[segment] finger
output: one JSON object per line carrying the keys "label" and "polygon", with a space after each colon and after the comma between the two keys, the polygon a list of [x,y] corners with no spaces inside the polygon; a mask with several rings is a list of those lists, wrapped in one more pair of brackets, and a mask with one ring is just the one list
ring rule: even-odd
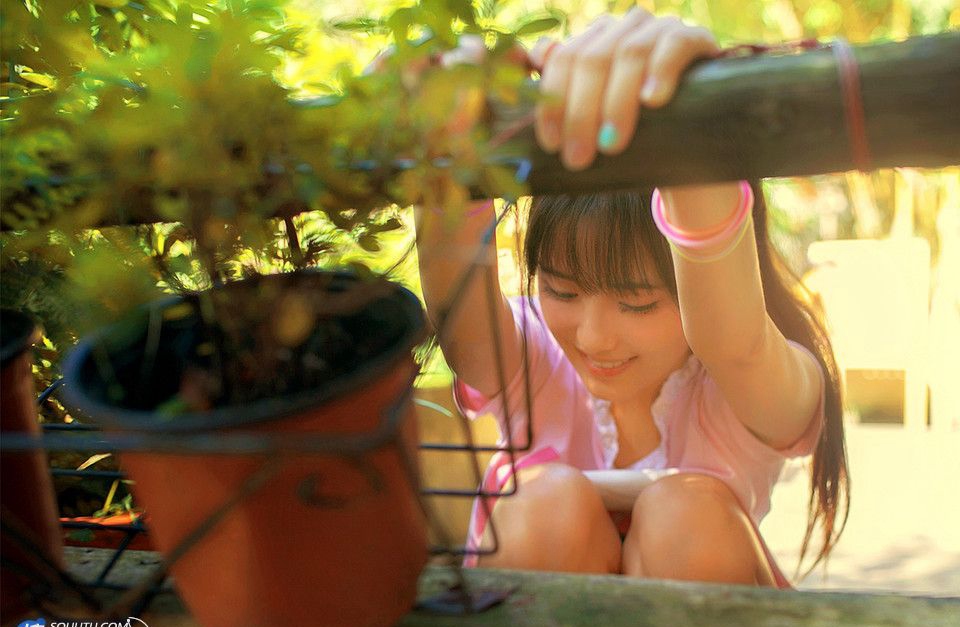
{"label": "finger", "polygon": [[715,55],[718,50],[717,43],[710,32],[701,27],[684,27],[665,34],[658,39],[650,56],[646,79],[640,94],[642,104],[652,108],[663,106],[673,97],[682,74],[695,60]]}
{"label": "finger", "polygon": [[540,90],[543,98],[535,110],[535,134],[542,148],[547,152],[555,152],[560,148],[562,141],[562,126],[564,118],[564,104],[570,75],[577,52],[594,36],[606,29],[613,20],[612,16],[606,15],[598,19],[583,32],[564,44],[556,46],[543,69],[540,85]]}
{"label": "finger", "polygon": [[555,48],[559,43],[556,39],[544,36],[539,39],[530,51],[528,55],[530,66],[541,73],[545,65]]}
{"label": "finger", "polygon": [[[638,8],[630,12],[621,20],[613,25],[583,48],[577,58],[569,84],[564,119],[562,160],[569,169],[582,169],[592,162],[596,153],[603,103],[602,97],[606,89],[613,57],[620,41],[630,32],[652,18],[648,12]],[[634,106],[638,105],[635,98]]]}
{"label": "finger", "polygon": [[622,151],[633,135],[640,112],[640,92],[647,73],[649,58],[659,37],[666,31],[683,26],[678,18],[666,17],[666,18],[646,20],[635,30],[620,41],[615,54],[603,101],[602,122],[598,144],[603,153],[612,154]]}

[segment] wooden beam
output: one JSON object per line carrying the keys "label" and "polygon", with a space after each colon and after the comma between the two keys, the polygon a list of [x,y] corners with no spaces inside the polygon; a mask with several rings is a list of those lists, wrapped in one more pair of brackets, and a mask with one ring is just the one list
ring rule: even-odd
{"label": "wooden beam", "polygon": [[[727,58],[699,62],[687,72],[673,100],[661,109],[643,111],[633,141],[621,156],[599,158],[585,172],[567,172],[556,156],[543,153],[536,146],[530,126],[516,136],[515,149],[531,154],[530,189],[535,194],[586,192],[741,179],[818,174],[856,169],[849,144],[837,64],[832,49],[818,49],[800,53]],[[960,31],[851,48],[859,67],[867,136],[875,167],[939,167],[960,164]],[[499,111],[498,126],[504,127],[530,115],[530,107]]]}

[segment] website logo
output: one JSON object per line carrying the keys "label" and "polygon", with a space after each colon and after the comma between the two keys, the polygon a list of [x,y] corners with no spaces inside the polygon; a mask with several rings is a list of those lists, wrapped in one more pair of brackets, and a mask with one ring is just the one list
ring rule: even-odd
{"label": "website logo", "polygon": [[40,617],[35,619],[30,619],[20,622],[16,627],[150,627],[147,623],[136,617],[129,617],[125,619],[113,620],[70,620],[62,621],[58,620],[52,621],[48,624],[44,618]]}

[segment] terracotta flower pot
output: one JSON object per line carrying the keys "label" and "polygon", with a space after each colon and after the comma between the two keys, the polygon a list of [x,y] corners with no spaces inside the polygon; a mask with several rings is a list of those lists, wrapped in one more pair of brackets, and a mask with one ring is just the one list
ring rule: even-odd
{"label": "terracotta flower pot", "polygon": [[[425,521],[418,502],[417,471],[408,464],[415,459],[417,439],[408,388],[416,368],[409,349],[423,336],[421,304],[407,290],[380,280],[369,287],[385,295],[370,302],[378,320],[388,311],[400,332],[383,349],[320,387],[303,390],[284,398],[267,398],[246,404],[172,416],[136,407],[150,403],[138,398],[121,405],[106,400],[118,382],[105,381],[93,350],[111,334],[128,339],[107,341],[114,370],[135,373],[122,384],[135,387],[143,361],[146,329],[133,332],[130,326],[109,328],[81,343],[67,361],[64,400],[111,429],[136,434],[169,435],[216,440],[221,434],[329,436],[347,442],[382,434],[382,443],[352,456],[344,453],[221,454],[126,453],[120,462],[133,480],[134,495],[150,516],[152,540],[168,558],[181,542],[242,488],[268,457],[279,460],[279,468],[264,484],[247,496],[175,562],[172,569],[179,591],[198,621],[209,627],[304,625],[390,626],[410,609],[415,599],[417,579],[427,559]],[[268,277],[226,285],[233,298],[247,298],[270,287],[299,280],[305,290],[325,290],[333,301],[362,288],[360,280],[340,275],[310,273]],[[162,330],[151,386],[171,388],[169,378],[179,379],[183,366],[162,351],[188,341],[197,324],[196,315],[169,332]],[[185,302],[176,299],[159,307],[168,313]],[[362,334],[377,334],[378,328],[362,328]],[[164,397],[147,389],[145,396]]]}
{"label": "terracotta flower pot", "polygon": [[[16,529],[4,530],[0,544],[4,565],[0,574],[0,615],[10,617],[24,611],[30,606],[27,590],[32,575],[47,570],[37,563],[38,558],[50,565],[63,568],[63,552],[51,476],[44,450],[31,452],[3,453],[0,457],[0,498],[5,525],[12,525]],[[29,349],[40,335],[36,327],[26,315],[5,309],[0,311],[0,329],[2,333],[2,380],[0,384],[0,431],[40,435],[37,414],[37,404],[31,370],[32,359]],[[35,546],[31,549],[24,547],[24,540]],[[13,537],[23,531],[25,538]]]}

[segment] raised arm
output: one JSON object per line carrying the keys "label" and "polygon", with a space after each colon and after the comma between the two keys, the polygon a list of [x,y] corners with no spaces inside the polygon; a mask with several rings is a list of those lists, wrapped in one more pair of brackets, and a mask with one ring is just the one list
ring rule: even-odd
{"label": "raised arm", "polygon": [[[737,417],[760,438],[776,448],[790,445],[804,433],[819,399],[820,381],[817,362],[808,354],[788,343],[767,314],[758,264],[757,247],[751,228],[728,255],[709,263],[695,263],[674,252],[682,322],[686,340],[714,378]],[[642,109],[661,107],[671,99],[686,68],[699,59],[715,55],[719,51],[713,36],[705,29],[687,26],[674,17],[658,18],[637,7],[621,19],[604,18],[556,51],[543,74],[542,88],[556,98],[538,110],[537,135],[545,149],[557,151],[568,169],[583,169],[591,163],[598,151],[617,155],[629,142]],[[709,230],[727,219],[737,204],[739,190],[736,184],[664,189],[667,219],[678,228],[691,231]],[[704,250],[700,255],[709,256],[717,250]]]}
{"label": "raised arm", "polygon": [[[460,379],[487,396],[493,396],[502,388],[498,373],[498,345],[500,364],[507,382],[521,366],[520,337],[510,309],[499,287],[495,238],[484,244],[483,236],[495,219],[493,202],[487,201],[473,206],[462,216],[450,216],[431,208],[419,208],[417,237],[420,274],[429,317],[435,325],[443,325],[443,332],[437,335],[447,362]],[[456,300],[454,292],[476,258],[480,263]]]}
{"label": "raised arm", "polygon": [[[417,208],[417,244],[420,275],[428,316],[432,323],[447,362],[460,379],[487,396],[493,396],[501,390],[501,372],[507,383],[521,365],[520,335],[513,321],[512,313],[499,288],[495,237],[484,238],[496,218],[492,201],[483,201],[453,215],[448,207],[422,206]],[[462,36],[457,49],[444,53],[439,62],[447,66],[462,63],[481,63],[487,53],[483,40],[475,36]],[[366,70],[371,72],[382,71],[393,52],[389,49],[379,55]],[[406,67],[409,72],[425,71],[432,61],[422,58]],[[527,62],[526,53],[519,51],[518,62]]]}
{"label": "raised arm", "polygon": [[[754,230],[748,224],[744,237],[728,254],[710,262],[695,262],[673,249],[682,323],[687,341],[719,386],[735,414],[753,433],[775,448],[784,448],[795,442],[805,431],[813,415],[821,393],[819,366],[810,354],[788,343],[767,312],[762,285]],[[740,197],[739,185],[729,184],[668,189],[663,192],[667,219],[679,228],[692,231],[708,229],[722,223],[730,216]],[[708,257],[722,251],[730,242],[717,243],[719,250],[696,251],[698,255]]]}

